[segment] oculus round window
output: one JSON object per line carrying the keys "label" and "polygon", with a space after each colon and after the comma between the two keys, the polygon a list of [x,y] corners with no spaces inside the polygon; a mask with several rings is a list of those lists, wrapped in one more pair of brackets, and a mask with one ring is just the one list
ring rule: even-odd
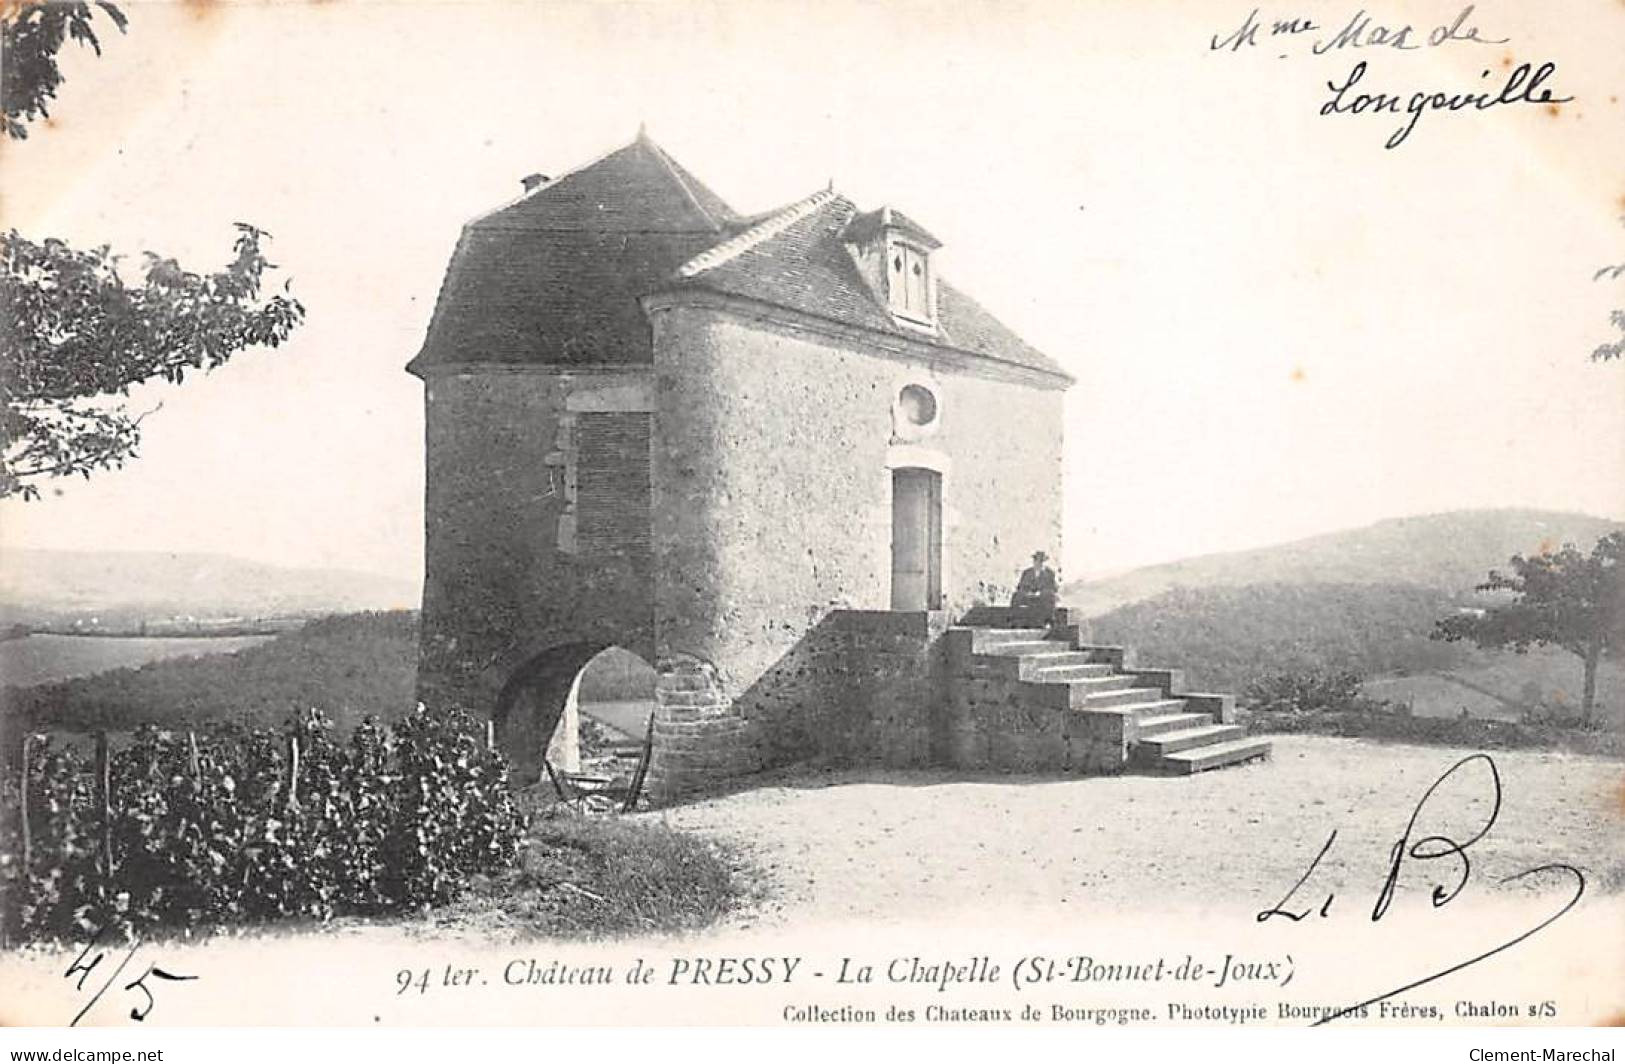
{"label": "oculus round window", "polygon": [[901,414],[911,425],[924,427],[935,421],[938,411],[938,406],[935,396],[928,388],[910,384],[900,390],[898,404]]}

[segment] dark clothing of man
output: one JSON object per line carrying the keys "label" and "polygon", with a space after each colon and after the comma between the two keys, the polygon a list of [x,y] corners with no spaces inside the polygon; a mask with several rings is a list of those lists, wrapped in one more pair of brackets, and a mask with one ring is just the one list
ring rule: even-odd
{"label": "dark clothing of man", "polygon": [[1053,611],[1058,601],[1057,579],[1053,570],[1041,559],[1035,559],[1034,564],[1021,574],[1011,602],[1012,607]]}

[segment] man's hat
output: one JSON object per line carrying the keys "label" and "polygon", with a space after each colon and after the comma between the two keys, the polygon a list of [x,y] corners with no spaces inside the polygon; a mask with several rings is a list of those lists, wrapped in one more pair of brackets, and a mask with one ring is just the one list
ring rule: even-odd
{"label": "man's hat", "polygon": [[1040,561],[1047,560],[1047,555],[1044,551],[1040,550],[1035,552],[1032,556],[1035,561]]}

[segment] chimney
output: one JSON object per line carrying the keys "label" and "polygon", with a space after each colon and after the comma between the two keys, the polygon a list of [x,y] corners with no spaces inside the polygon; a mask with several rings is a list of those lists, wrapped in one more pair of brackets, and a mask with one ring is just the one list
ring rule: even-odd
{"label": "chimney", "polygon": [[550,179],[548,176],[540,173],[532,173],[522,178],[521,181],[524,191],[528,193],[536,189],[549,183]]}

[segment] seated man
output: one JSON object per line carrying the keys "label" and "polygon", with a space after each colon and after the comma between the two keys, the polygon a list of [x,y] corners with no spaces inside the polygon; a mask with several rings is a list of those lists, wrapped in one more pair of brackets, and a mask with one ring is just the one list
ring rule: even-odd
{"label": "seated man", "polygon": [[1011,601],[1012,608],[1026,610],[1046,618],[1054,611],[1058,600],[1058,589],[1056,573],[1047,564],[1047,555],[1042,550],[1033,554],[1033,564],[1021,574]]}

